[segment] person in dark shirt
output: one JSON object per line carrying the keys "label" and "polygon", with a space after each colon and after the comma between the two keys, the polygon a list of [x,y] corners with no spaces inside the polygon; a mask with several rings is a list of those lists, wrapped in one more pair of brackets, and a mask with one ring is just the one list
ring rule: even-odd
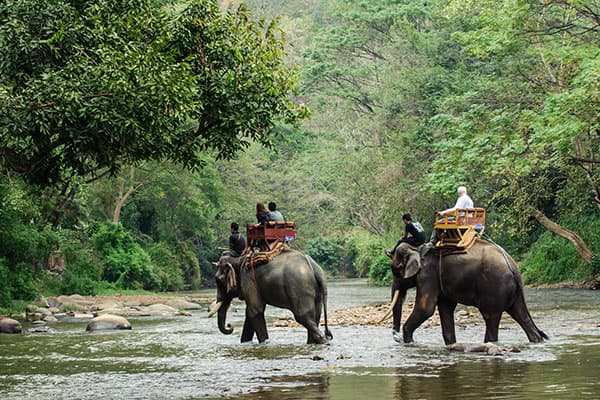
{"label": "person in dark shirt", "polygon": [[264,204],[259,202],[256,206],[256,212],[257,222],[260,224],[267,222],[272,220],[270,212]]}
{"label": "person in dark shirt", "polygon": [[229,238],[229,249],[230,253],[228,254],[234,257],[238,257],[242,255],[245,249],[246,245],[245,239],[241,233],[240,235],[239,229],[239,225],[235,222],[231,222],[230,228],[231,234]]}
{"label": "person in dark shirt", "polygon": [[419,246],[425,242],[426,237],[424,229],[418,221],[413,221],[411,215],[407,213],[403,215],[402,219],[405,225],[405,231],[403,236],[396,244],[392,250],[385,250],[385,254],[389,257],[392,258],[395,251],[397,247],[400,243],[405,242],[413,246]]}

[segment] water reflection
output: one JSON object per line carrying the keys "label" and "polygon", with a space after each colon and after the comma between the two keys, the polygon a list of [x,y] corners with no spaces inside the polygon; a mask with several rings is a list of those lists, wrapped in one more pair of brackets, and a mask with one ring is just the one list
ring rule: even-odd
{"label": "water reflection", "polygon": [[297,381],[297,377],[284,376],[270,381],[269,387],[241,397],[245,399],[359,399],[370,398],[403,400],[414,399],[442,400],[449,399],[481,399],[485,398],[504,399],[568,399],[587,398],[594,399],[600,397],[600,383],[597,378],[597,363],[600,358],[600,343],[596,342],[591,349],[586,349],[585,353],[592,352],[593,356],[586,356],[575,348],[568,351],[556,361],[535,363],[527,362],[508,362],[501,358],[482,358],[478,360],[464,360],[441,367],[393,368],[360,368],[333,374],[323,374],[310,376]]}
{"label": "water reflection", "polygon": [[[439,327],[421,327],[415,333],[415,344],[406,345],[392,341],[390,328],[351,326],[332,326],[335,339],[329,346],[307,346],[304,328],[269,328],[271,341],[265,345],[255,343],[239,344],[239,335],[244,315],[243,305],[238,304],[227,316],[237,329],[232,336],[218,333],[215,319],[206,319],[206,312],[195,312],[191,317],[131,319],[133,331],[85,334],[85,321],[65,320],[53,326],[59,332],[51,335],[0,335],[0,398],[45,399],[77,399],[81,398],[128,399],[170,398],[175,399],[238,398],[249,399],[357,399],[376,397],[380,399],[547,399],[600,398],[597,367],[600,363],[600,293],[589,291],[555,290],[527,290],[526,295],[529,307],[537,325],[551,336],[551,341],[532,345],[518,326],[508,326],[500,332],[501,345],[518,347],[522,352],[495,357],[474,353],[456,353],[445,350]],[[371,288],[358,280],[330,283],[330,309],[367,304],[388,299],[389,288]],[[469,326],[456,332],[462,343],[475,343],[481,340],[484,326]],[[269,309],[267,315],[276,318],[282,310]]]}

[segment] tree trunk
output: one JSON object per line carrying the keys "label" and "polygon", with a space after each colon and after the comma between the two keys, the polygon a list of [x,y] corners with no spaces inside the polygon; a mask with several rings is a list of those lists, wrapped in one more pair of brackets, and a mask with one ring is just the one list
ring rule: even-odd
{"label": "tree trunk", "polygon": [[144,183],[141,183],[134,187],[133,183],[134,179],[135,168],[132,164],[130,167],[129,180],[130,185],[127,191],[128,192],[124,192],[125,180],[121,181],[119,188],[119,191],[113,212],[113,223],[118,223],[120,219],[120,214],[123,206],[128,197],[136,191]]}
{"label": "tree trunk", "polygon": [[591,263],[592,259],[592,253],[583,240],[575,233],[569,230],[562,227],[551,220],[547,217],[540,211],[536,209],[533,209],[533,214],[537,221],[541,223],[545,227],[554,233],[570,241],[575,247],[581,258],[585,260],[587,263]]}

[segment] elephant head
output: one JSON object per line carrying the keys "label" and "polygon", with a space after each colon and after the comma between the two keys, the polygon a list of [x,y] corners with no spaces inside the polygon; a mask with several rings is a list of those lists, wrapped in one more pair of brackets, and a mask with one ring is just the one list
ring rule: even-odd
{"label": "elephant head", "polygon": [[421,254],[414,248],[406,243],[401,243],[396,249],[393,258],[392,271],[393,269],[394,276],[400,276],[405,279],[409,279],[417,275],[421,268]]}
{"label": "elephant head", "polygon": [[239,277],[240,265],[240,258],[228,256],[224,256],[217,262],[213,263],[215,270],[215,277],[217,288],[216,304],[211,309],[208,316],[210,317],[218,312],[218,329],[224,334],[232,334],[233,328],[230,324],[226,324],[226,314],[232,300],[236,297],[240,296],[240,281]]}
{"label": "elephant head", "polygon": [[393,282],[392,285],[392,301],[389,310],[382,319],[382,321],[393,314],[393,328],[395,340],[400,341],[398,334],[400,328],[402,312],[402,308],[408,289],[412,288],[416,286],[416,276],[421,267],[420,253],[406,243],[402,243],[397,247],[393,256],[392,265]]}

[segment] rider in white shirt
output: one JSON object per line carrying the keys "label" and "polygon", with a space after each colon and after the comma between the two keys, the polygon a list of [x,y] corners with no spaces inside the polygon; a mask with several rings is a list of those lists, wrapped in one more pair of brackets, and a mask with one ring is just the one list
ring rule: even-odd
{"label": "rider in white shirt", "polygon": [[439,212],[440,216],[441,215],[449,214],[454,212],[458,209],[473,208],[474,206],[473,200],[469,196],[467,193],[467,190],[465,186],[461,186],[457,188],[458,197],[457,201],[454,207]]}

